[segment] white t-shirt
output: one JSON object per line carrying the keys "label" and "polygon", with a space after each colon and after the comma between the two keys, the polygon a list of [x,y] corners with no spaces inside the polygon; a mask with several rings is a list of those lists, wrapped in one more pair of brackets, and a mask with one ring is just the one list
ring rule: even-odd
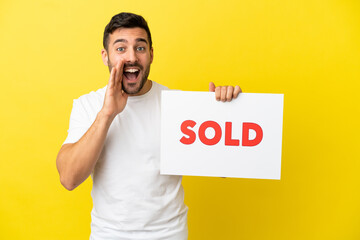
{"label": "white t-shirt", "polygon": [[[161,90],[167,90],[167,88],[152,81],[152,88],[146,94],[139,96],[129,96],[125,109],[115,117],[109,129],[103,150],[92,174],[93,184],[92,192],[93,204],[90,239],[97,240],[159,239],[174,240],[187,240],[187,208],[184,202],[184,192],[181,184],[182,176],[160,175],[160,112]],[[74,99],[67,139],[64,143],[73,143],[79,140],[88,129],[94,121],[103,104],[106,88],[106,87]]]}

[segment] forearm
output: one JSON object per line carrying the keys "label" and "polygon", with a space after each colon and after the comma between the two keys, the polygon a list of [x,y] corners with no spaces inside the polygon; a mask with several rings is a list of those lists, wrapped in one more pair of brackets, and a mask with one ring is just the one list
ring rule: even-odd
{"label": "forearm", "polygon": [[85,134],[81,138],[78,142],[71,144],[66,144],[61,148],[57,157],[57,166],[60,176],[60,180],[63,186],[68,190],[72,190],[82,183],[90,175],[94,168],[103,148],[107,133],[113,119],[113,117],[107,116],[100,111],[97,116],[94,122]]}

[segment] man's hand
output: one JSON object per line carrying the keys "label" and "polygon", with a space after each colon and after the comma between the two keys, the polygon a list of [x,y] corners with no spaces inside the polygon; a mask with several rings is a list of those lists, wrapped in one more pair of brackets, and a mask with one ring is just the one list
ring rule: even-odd
{"label": "man's hand", "polygon": [[101,111],[107,116],[114,118],[115,116],[121,112],[122,112],[125,107],[127,102],[128,96],[122,89],[123,71],[124,64],[124,60],[120,60],[117,65],[112,68],[109,81],[105,95],[103,107]]}
{"label": "man's hand", "polygon": [[209,84],[209,91],[211,92],[215,92],[215,94],[216,100],[224,102],[226,101],[230,101],[234,98],[235,98],[242,92],[241,88],[237,85],[235,87],[231,86],[221,86],[215,87],[215,83],[211,82]]}

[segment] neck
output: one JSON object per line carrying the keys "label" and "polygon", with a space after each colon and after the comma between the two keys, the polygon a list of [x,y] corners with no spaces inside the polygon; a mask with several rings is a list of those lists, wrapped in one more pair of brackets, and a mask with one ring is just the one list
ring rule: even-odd
{"label": "neck", "polygon": [[140,91],[138,93],[134,94],[129,94],[129,96],[139,96],[145,94],[149,91],[150,91],[150,90],[152,86],[152,81],[148,79],[147,79],[144,85]]}

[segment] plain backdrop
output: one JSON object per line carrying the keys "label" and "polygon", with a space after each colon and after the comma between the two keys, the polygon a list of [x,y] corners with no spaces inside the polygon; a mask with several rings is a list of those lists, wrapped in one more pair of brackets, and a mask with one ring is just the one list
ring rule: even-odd
{"label": "plain backdrop", "polygon": [[223,240],[244,239],[249,240],[360,239],[359,121],[360,41],[360,2],[356,0],[284,0],[196,1],[192,0],[170,1],[153,1],[33,0],[1,0],[0,5],[0,100],[1,104],[0,137],[0,239],[72,240],[88,239],[90,231],[90,214],[92,203],[90,193],[92,183],[90,179],[70,193],[61,186],[55,163],[57,153],[66,137],[73,99],[107,85],[109,74],[101,59],[102,37],[104,28],[112,16],[122,11],[136,12],[147,19],[153,36],[154,60],[149,78],[173,89],[207,91],[209,80],[218,85],[240,85],[244,92],[285,94],[282,163],[282,181],[201,177],[184,177],[185,201],[189,208],[189,240]]}

